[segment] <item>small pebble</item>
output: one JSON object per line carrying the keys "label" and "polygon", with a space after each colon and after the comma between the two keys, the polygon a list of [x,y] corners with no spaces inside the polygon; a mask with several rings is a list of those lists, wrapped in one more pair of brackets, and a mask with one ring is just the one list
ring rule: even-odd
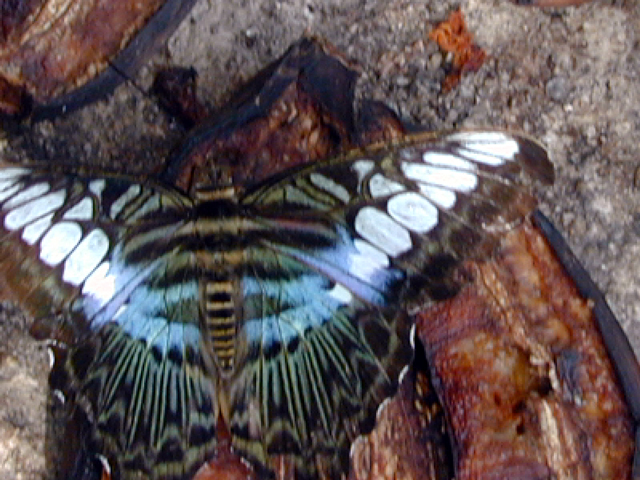
{"label": "small pebble", "polygon": [[437,70],[441,67],[443,61],[443,57],[441,53],[437,52],[429,56],[428,68],[432,71]]}
{"label": "small pebble", "polygon": [[569,83],[566,77],[562,76],[557,76],[552,78],[547,82],[546,87],[546,93],[548,97],[555,101],[559,103],[565,102],[568,96],[569,92]]}
{"label": "small pebble", "polygon": [[407,86],[411,83],[411,79],[406,76],[402,75],[398,75],[394,80],[394,82],[397,86],[401,87],[405,87]]}

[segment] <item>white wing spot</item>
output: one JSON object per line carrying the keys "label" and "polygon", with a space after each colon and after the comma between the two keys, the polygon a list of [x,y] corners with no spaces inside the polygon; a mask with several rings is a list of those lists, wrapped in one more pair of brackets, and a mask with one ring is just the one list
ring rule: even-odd
{"label": "white wing spot", "polygon": [[347,304],[351,302],[353,298],[351,292],[342,285],[337,283],[328,293],[328,295],[336,300],[342,304]]}
{"label": "white wing spot", "polygon": [[47,347],[47,351],[49,363],[49,368],[51,369],[54,367],[55,363],[55,356],[54,352],[51,347]]}
{"label": "white wing spot", "polygon": [[1,191],[5,190],[19,182],[19,179],[15,178],[12,178],[4,180],[0,180],[0,191]]}
{"label": "white wing spot", "polygon": [[428,151],[423,154],[423,162],[436,166],[469,171],[474,172],[476,169],[475,165],[457,156],[446,153]]}
{"label": "white wing spot", "polygon": [[141,188],[138,184],[134,184],[129,187],[125,193],[120,196],[117,200],[112,203],[110,210],[110,217],[115,219],[120,213],[123,208],[141,192]]}
{"label": "white wing spot", "polygon": [[58,400],[63,406],[66,402],[66,397],[65,397],[63,392],[58,389],[53,389],[52,392],[53,396],[58,399]]}
{"label": "white wing spot", "polygon": [[109,248],[109,239],[105,233],[99,229],[94,229],[84,238],[70,256],[66,260],[64,266],[63,281],[77,286],[81,284],[103,259],[107,253]]}
{"label": "white wing spot", "polygon": [[29,171],[25,169],[19,168],[9,168],[5,169],[0,169],[0,201],[4,200],[15,193],[19,188],[19,184],[15,185],[19,182],[19,176],[29,173]]}
{"label": "white wing spot", "polygon": [[414,322],[411,327],[410,332],[409,338],[411,347],[414,348],[415,348],[415,341],[416,325]]}
{"label": "white wing spot", "polygon": [[361,239],[354,239],[354,245],[362,257],[366,258],[369,265],[373,264],[379,267],[385,268],[390,265],[388,256],[380,250],[369,243]]}
{"label": "white wing spot", "polygon": [[481,144],[475,144],[465,145],[465,148],[477,152],[495,156],[507,160],[513,159],[519,151],[519,145],[517,141],[510,139],[503,142],[492,144],[493,143]]}
{"label": "white wing spot", "polygon": [[421,193],[431,201],[441,207],[447,209],[452,208],[456,202],[456,195],[454,191],[440,187],[439,187],[418,183],[419,188]]}
{"label": "white wing spot", "polygon": [[51,225],[54,214],[50,212],[50,214],[32,223],[25,228],[22,233],[22,238],[26,243],[30,245],[34,245]]}
{"label": "white wing spot", "polygon": [[11,196],[19,190],[20,185],[15,185],[11,188],[8,188],[4,190],[0,191],[0,201],[3,201]]}
{"label": "white wing spot", "polygon": [[93,217],[93,200],[88,197],[84,197],[81,201],[76,204],[71,208],[64,213],[63,217],[64,219],[75,220],[91,220]]}
{"label": "white wing spot", "polygon": [[363,207],[358,213],[355,219],[354,225],[357,232],[362,237],[388,254],[395,257],[411,249],[412,243],[409,232],[393,220],[386,214],[373,207]]}
{"label": "white wing spot", "polygon": [[448,141],[459,142],[464,144],[469,143],[491,143],[504,142],[512,139],[504,133],[497,131],[460,131],[447,136],[446,138]]}
{"label": "white wing spot", "polygon": [[401,184],[397,182],[393,181],[378,173],[371,178],[369,185],[369,190],[372,197],[375,198],[385,197],[395,193],[405,191],[405,187]]}
{"label": "white wing spot", "polygon": [[111,478],[111,472],[112,470],[108,460],[105,456],[99,454],[95,456],[99,459],[103,467],[103,470],[106,474],[107,478]]}
{"label": "white wing spot", "polygon": [[459,191],[468,192],[476,188],[478,181],[477,177],[474,173],[458,170],[454,170],[426,165],[404,162],[401,166],[402,170],[407,177],[413,180],[431,185],[443,187]]}
{"label": "white wing spot", "polygon": [[54,225],[46,234],[43,238],[40,244],[40,257],[43,262],[51,266],[55,266],[64,260],[73,250],[81,239],[82,235],[82,229],[78,224],[69,222],[61,222]]}
{"label": "white wing spot", "polygon": [[349,251],[346,257],[346,270],[352,275],[369,283],[373,284],[379,276],[380,272],[389,267],[389,257],[383,252],[366,241],[360,238],[357,238],[353,241],[356,251]]}
{"label": "white wing spot", "polygon": [[420,233],[425,233],[431,230],[438,222],[438,210],[434,205],[421,195],[415,192],[408,192],[394,196],[387,204],[387,208],[391,217],[411,230]]}
{"label": "white wing spot", "polygon": [[64,190],[60,190],[35,199],[22,205],[9,212],[5,218],[4,225],[9,230],[16,230],[53,211],[58,209],[63,205],[66,196]]}
{"label": "white wing spot", "polygon": [[462,132],[448,137],[449,140],[460,142],[462,148],[458,149],[460,154],[476,162],[492,166],[497,166],[502,164],[509,160],[513,160],[520,148],[518,142],[511,137],[499,132]]}
{"label": "white wing spot", "polygon": [[0,181],[9,179],[13,179],[16,177],[30,173],[31,172],[27,169],[19,167],[11,167],[5,168],[0,170]]}
{"label": "white wing spot", "polygon": [[83,286],[82,291],[83,295],[91,296],[96,298],[101,306],[107,303],[112,298],[115,293],[115,276],[109,274],[110,264],[108,261],[99,265],[87,279]]}
{"label": "white wing spot", "polygon": [[366,159],[362,159],[357,161],[352,164],[352,168],[356,173],[358,177],[358,181],[361,183],[366,177],[374,168],[374,162]]}
{"label": "white wing spot", "polygon": [[35,198],[45,194],[49,191],[50,187],[47,183],[38,183],[24,190],[7,201],[3,208],[6,209],[10,209]]}
{"label": "white wing spot", "polygon": [[345,187],[336,182],[332,179],[324,175],[316,173],[311,173],[309,178],[313,184],[322,189],[326,191],[344,203],[348,203],[350,199],[350,195]]}
{"label": "white wing spot", "polygon": [[97,179],[99,180],[94,180],[89,183],[89,190],[100,199],[101,199],[102,195],[102,193],[106,185],[106,183],[104,179]]}
{"label": "white wing spot", "polygon": [[509,158],[505,159],[498,156],[491,155],[468,149],[459,148],[458,150],[459,154],[469,159],[479,163],[491,166],[498,166],[504,164]]}

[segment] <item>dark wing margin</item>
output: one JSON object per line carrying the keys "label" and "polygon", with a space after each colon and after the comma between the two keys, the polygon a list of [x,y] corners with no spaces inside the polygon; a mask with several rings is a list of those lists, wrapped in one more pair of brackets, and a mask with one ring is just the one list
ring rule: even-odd
{"label": "dark wing margin", "polygon": [[214,450],[216,410],[215,381],[200,339],[197,278],[192,254],[180,248],[181,235],[188,235],[190,201],[178,193],[151,182],[112,177],[92,177],[7,165],[0,167],[0,272],[4,292],[34,314],[36,321],[32,330],[37,337],[51,340],[55,360],[50,383],[82,417],[85,426],[75,474],[80,475],[104,461],[114,478],[130,478],[134,472],[142,472],[156,479],[180,479],[190,476]]}
{"label": "dark wing margin", "polygon": [[243,282],[244,310],[239,329],[240,354],[236,360],[236,375],[231,382],[231,424],[234,446],[257,464],[273,466],[275,457],[285,457],[299,478],[336,478],[347,473],[350,445],[357,435],[369,432],[381,403],[397,389],[399,375],[412,357],[411,321],[406,314],[406,303],[427,296],[435,300],[452,295],[458,286],[452,277],[456,266],[467,257],[487,255],[502,233],[517,226],[537,205],[527,186],[531,183],[553,181],[553,168],[543,147],[526,136],[501,132],[473,131],[447,134],[417,134],[390,145],[381,146],[287,172],[247,194],[239,201],[253,219],[264,227],[248,254]]}

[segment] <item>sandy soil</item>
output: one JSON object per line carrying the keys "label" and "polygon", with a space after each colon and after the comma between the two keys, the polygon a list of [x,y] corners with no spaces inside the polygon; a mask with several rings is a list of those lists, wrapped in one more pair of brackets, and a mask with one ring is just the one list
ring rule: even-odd
{"label": "sandy soil", "polygon": [[[61,120],[37,124],[21,141],[3,142],[2,148],[11,154],[37,156],[63,162],[89,164],[101,169],[143,172],[159,165],[184,132],[145,93],[157,68],[177,64],[197,68],[203,98],[214,107],[238,85],[276,57],[305,32],[327,38],[361,66],[360,95],[385,101],[405,119],[433,129],[490,126],[523,130],[541,139],[549,148],[558,173],[556,187],[542,194],[542,208],[561,230],[605,294],[636,349],[640,353],[640,171],[640,81],[640,4],[633,0],[603,0],[573,8],[540,10],[516,7],[504,0],[421,1],[383,0],[200,0],[166,47],[153,58],[136,79],[118,88],[112,97]],[[30,320],[6,303],[0,309],[0,479],[47,479],[44,457],[47,358],[42,348],[24,334]],[[460,4],[472,31],[490,57],[479,72],[465,76],[459,86],[449,93],[440,94],[444,57],[426,36]]]}

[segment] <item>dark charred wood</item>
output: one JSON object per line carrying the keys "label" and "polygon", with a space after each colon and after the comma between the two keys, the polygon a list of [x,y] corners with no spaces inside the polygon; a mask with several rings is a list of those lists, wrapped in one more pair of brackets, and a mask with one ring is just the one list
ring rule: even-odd
{"label": "dark charred wood", "polygon": [[293,46],[279,59],[260,72],[229,101],[189,135],[176,155],[171,160],[163,178],[188,191],[197,183],[209,183],[211,172],[227,169],[235,184],[252,184],[286,168],[328,157],[353,146],[356,131],[353,102],[356,74],[328,43],[306,38]]}
{"label": "dark charred wood", "polygon": [[197,72],[192,68],[173,67],[161,71],[156,75],[152,88],[152,92],[158,97],[161,107],[171,115],[177,118],[185,128],[189,129],[203,122],[207,117],[209,112],[205,105],[198,100],[197,93]]}
{"label": "dark charred wood", "polygon": [[379,142],[387,142],[397,139],[409,131],[407,127],[392,110],[381,102],[376,101],[364,100],[358,109],[357,134],[357,143],[361,146],[365,147],[368,145]]}

